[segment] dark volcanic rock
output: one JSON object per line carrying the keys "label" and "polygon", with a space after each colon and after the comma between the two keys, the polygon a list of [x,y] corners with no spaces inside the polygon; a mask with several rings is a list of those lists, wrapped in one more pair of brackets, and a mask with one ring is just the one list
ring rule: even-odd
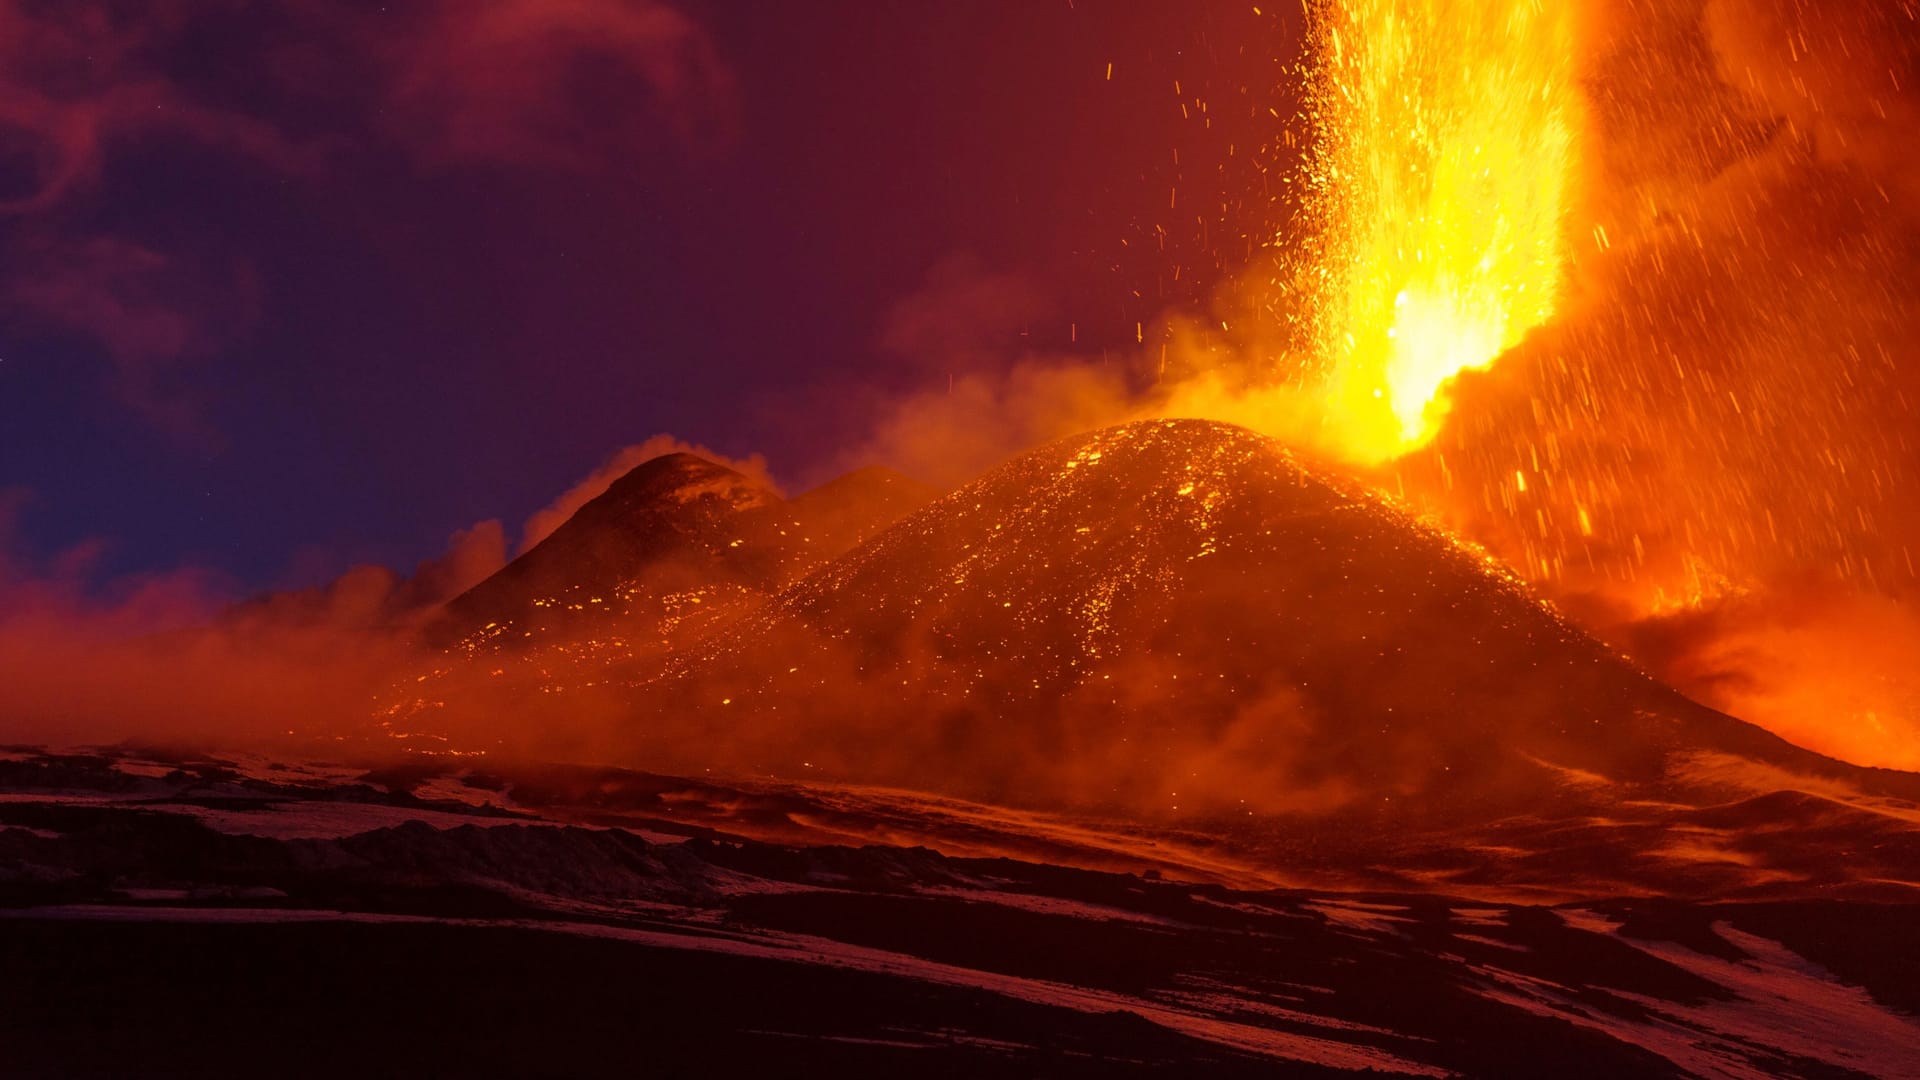
{"label": "dark volcanic rock", "polygon": [[930,490],[888,469],[862,469],[791,500],[736,471],[691,454],[675,453],[649,460],[624,475],[540,543],[448,605],[428,636],[440,645],[467,638],[502,646],[546,643],[614,630],[641,641],[675,630],[701,626],[715,616],[773,592],[826,559],[843,552],[933,496]]}
{"label": "dark volcanic rock", "polygon": [[494,575],[450,602],[435,634],[446,639],[492,630],[508,644],[523,636],[566,635],[641,607],[658,605],[679,592],[761,590],[782,580],[797,556],[781,539],[781,529],[788,524],[779,495],[737,472],[681,452],[653,459],[627,473],[549,536]]}

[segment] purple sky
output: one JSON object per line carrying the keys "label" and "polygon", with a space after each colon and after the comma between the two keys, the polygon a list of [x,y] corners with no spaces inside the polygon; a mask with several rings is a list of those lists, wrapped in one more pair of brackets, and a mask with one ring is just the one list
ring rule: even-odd
{"label": "purple sky", "polygon": [[1272,132],[1291,24],[1238,3],[1089,0],[722,2],[715,0],[423,0],[382,6],[216,0],[138,5],[0,1],[0,490],[0,538],[30,562],[100,540],[99,576],[203,565],[250,589],[313,582],[358,561],[410,565],[480,518],[519,522],[619,448],[665,431],[733,455],[762,452],[790,486],[816,481],[887,397],[945,381],[952,357],[906,356],[886,331],[901,305],[941,305],[958,292],[995,303],[909,348],[1009,363],[1025,348],[1085,351],[1131,343],[1135,322],[1205,290],[1248,226],[1246,153]]}

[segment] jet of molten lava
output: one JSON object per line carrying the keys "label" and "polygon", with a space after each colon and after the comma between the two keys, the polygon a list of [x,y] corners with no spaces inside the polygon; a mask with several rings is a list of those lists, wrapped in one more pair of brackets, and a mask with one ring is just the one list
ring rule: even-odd
{"label": "jet of molten lava", "polygon": [[1579,109],[1570,14],[1551,0],[1327,0],[1315,7],[1319,61],[1310,92],[1310,113],[1320,136],[1308,169],[1309,209],[1321,241],[1311,256],[1325,261],[1315,309],[1316,346],[1327,367],[1323,405],[1333,442],[1357,460],[1372,462],[1399,455],[1429,441],[1446,413],[1445,384],[1461,370],[1484,367],[1553,314],[1562,279],[1562,236]]}

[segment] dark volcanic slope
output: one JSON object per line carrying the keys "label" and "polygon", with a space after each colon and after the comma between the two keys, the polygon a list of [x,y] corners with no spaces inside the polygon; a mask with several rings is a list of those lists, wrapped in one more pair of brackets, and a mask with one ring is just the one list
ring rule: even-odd
{"label": "dark volcanic slope", "polygon": [[[548,731],[577,733],[590,718],[616,714],[625,707],[629,671],[655,671],[669,652],[756,606],[821,563],[849,549],[933,497],[933,491],[887,469],[858,470],[789,501],[761,483],[695,455],[679,453],[648,460],[623,476],[532,549],[449,604],[422,636],[439,651],[421,669],[393,682],[375,712],[380,731],[415,746],[494,746],[484,729],[539,741]],[[544,742],[543,753],[578,753],[578,745]]]}
{"label": "dark volcanic slope", "polygon": [[1613,798],[1700,799],[1741,790],[1725,778],[1754,764],[1911,794],[1915,778],[1844,767],[1681,698],[1557,617],[1489,561],[1360,487],[1314,472],[1274,441],[1231,425],[1151,420],[1069,439],[1017,458],[821,569],[706,644],[645,701],[654,730],[675,734],[686,716],[705,726],[707,748],[732,737],[741,753],[780,772],[821,767],[864,779],[1025,801],[1202,809],[1323,811],[1409,804],[1429,815],[1538,807],[1551,798],[1612,782]]}
{"label": "dark volcanic slope", "polygon": [[882,466],[867,466],[844,475],[794,497],[788,505],[794,517],[801,523],[815,551],[825,556],[842,554],[910,513],[934,501],[941,494],[937,489]]}
{"label": "dark volcanic slope", "polygon": [[449,604],[438,635],[446,640],[492,629],[489,637],[513,638],[572,633],[636,606],[672,605],[682,594],[729,593],[777,584],[792,567],[797,555],[781,538],[783,502],[778,494],[730,469],[683,452],[652,459],[623,476],[539,544]]}
{"label": "dark volcanic slope", "polygon": [[441,644],[473,636],[502,645],[569,639],[614,628],[644,640],[664,627],[690,622],[772,592],[931,499],[933,492],[887,469],[860,470],[792,500],[735,471],[690,454],[676,453],[649,460],[619,479],[540,544],[449,604],[433,635]]}
{"label": "dark volcanic slope", "polygon": [[[1226,887],[994,857],[955,857],[919,847],[769,844],[672,824],[653,811],[702,803],[740,823],[783,804],[797,825],[801,800],[832,836],[834,791],[758,791],[607,769],[425,775],[155,751],[107,750],[60,754],[0,748],[0,1070],[13,1077],[282,1076],[598,1076],[638,1062],[645,1076],[1009,1077],[1710,1077],[1744,1080],[1920,1077],[1918,906],[1804,900],[1740,903],[1595,898],[1562,905],[1439,894]],[[647,816],[581,826],[523,800],[569,787],[602,811],[643,810]]]}

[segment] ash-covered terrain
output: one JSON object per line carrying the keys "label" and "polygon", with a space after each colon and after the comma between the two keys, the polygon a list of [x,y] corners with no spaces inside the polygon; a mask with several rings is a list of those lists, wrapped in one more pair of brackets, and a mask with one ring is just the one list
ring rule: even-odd
{"label": "ash-covered terrain", "polygon": [[855,791],[721,785],[618,770],[549,767],[526,774],[360,771],[121,749],[58,755],[13,751],[0,764],[0,1031],[11,1076],[178,1076],[275,1075],[473,1071],[494,1075],[577,1075],[627,1061],[657,1074],[728,1074],[771,1067],[837,1075],[1070,1076],[1920,1076],[1920,987],[1910,969],[1920,938],[1911,905],[1804,899],[1721,903],[1637,897],[1531,904],[1420,892],[1226,886],[1200,866],[1156,865],[1156,838],[948,803],[926,806],[920,826],[960,850],[1049,852],[1051,862],[877,842],[909,808]]}

